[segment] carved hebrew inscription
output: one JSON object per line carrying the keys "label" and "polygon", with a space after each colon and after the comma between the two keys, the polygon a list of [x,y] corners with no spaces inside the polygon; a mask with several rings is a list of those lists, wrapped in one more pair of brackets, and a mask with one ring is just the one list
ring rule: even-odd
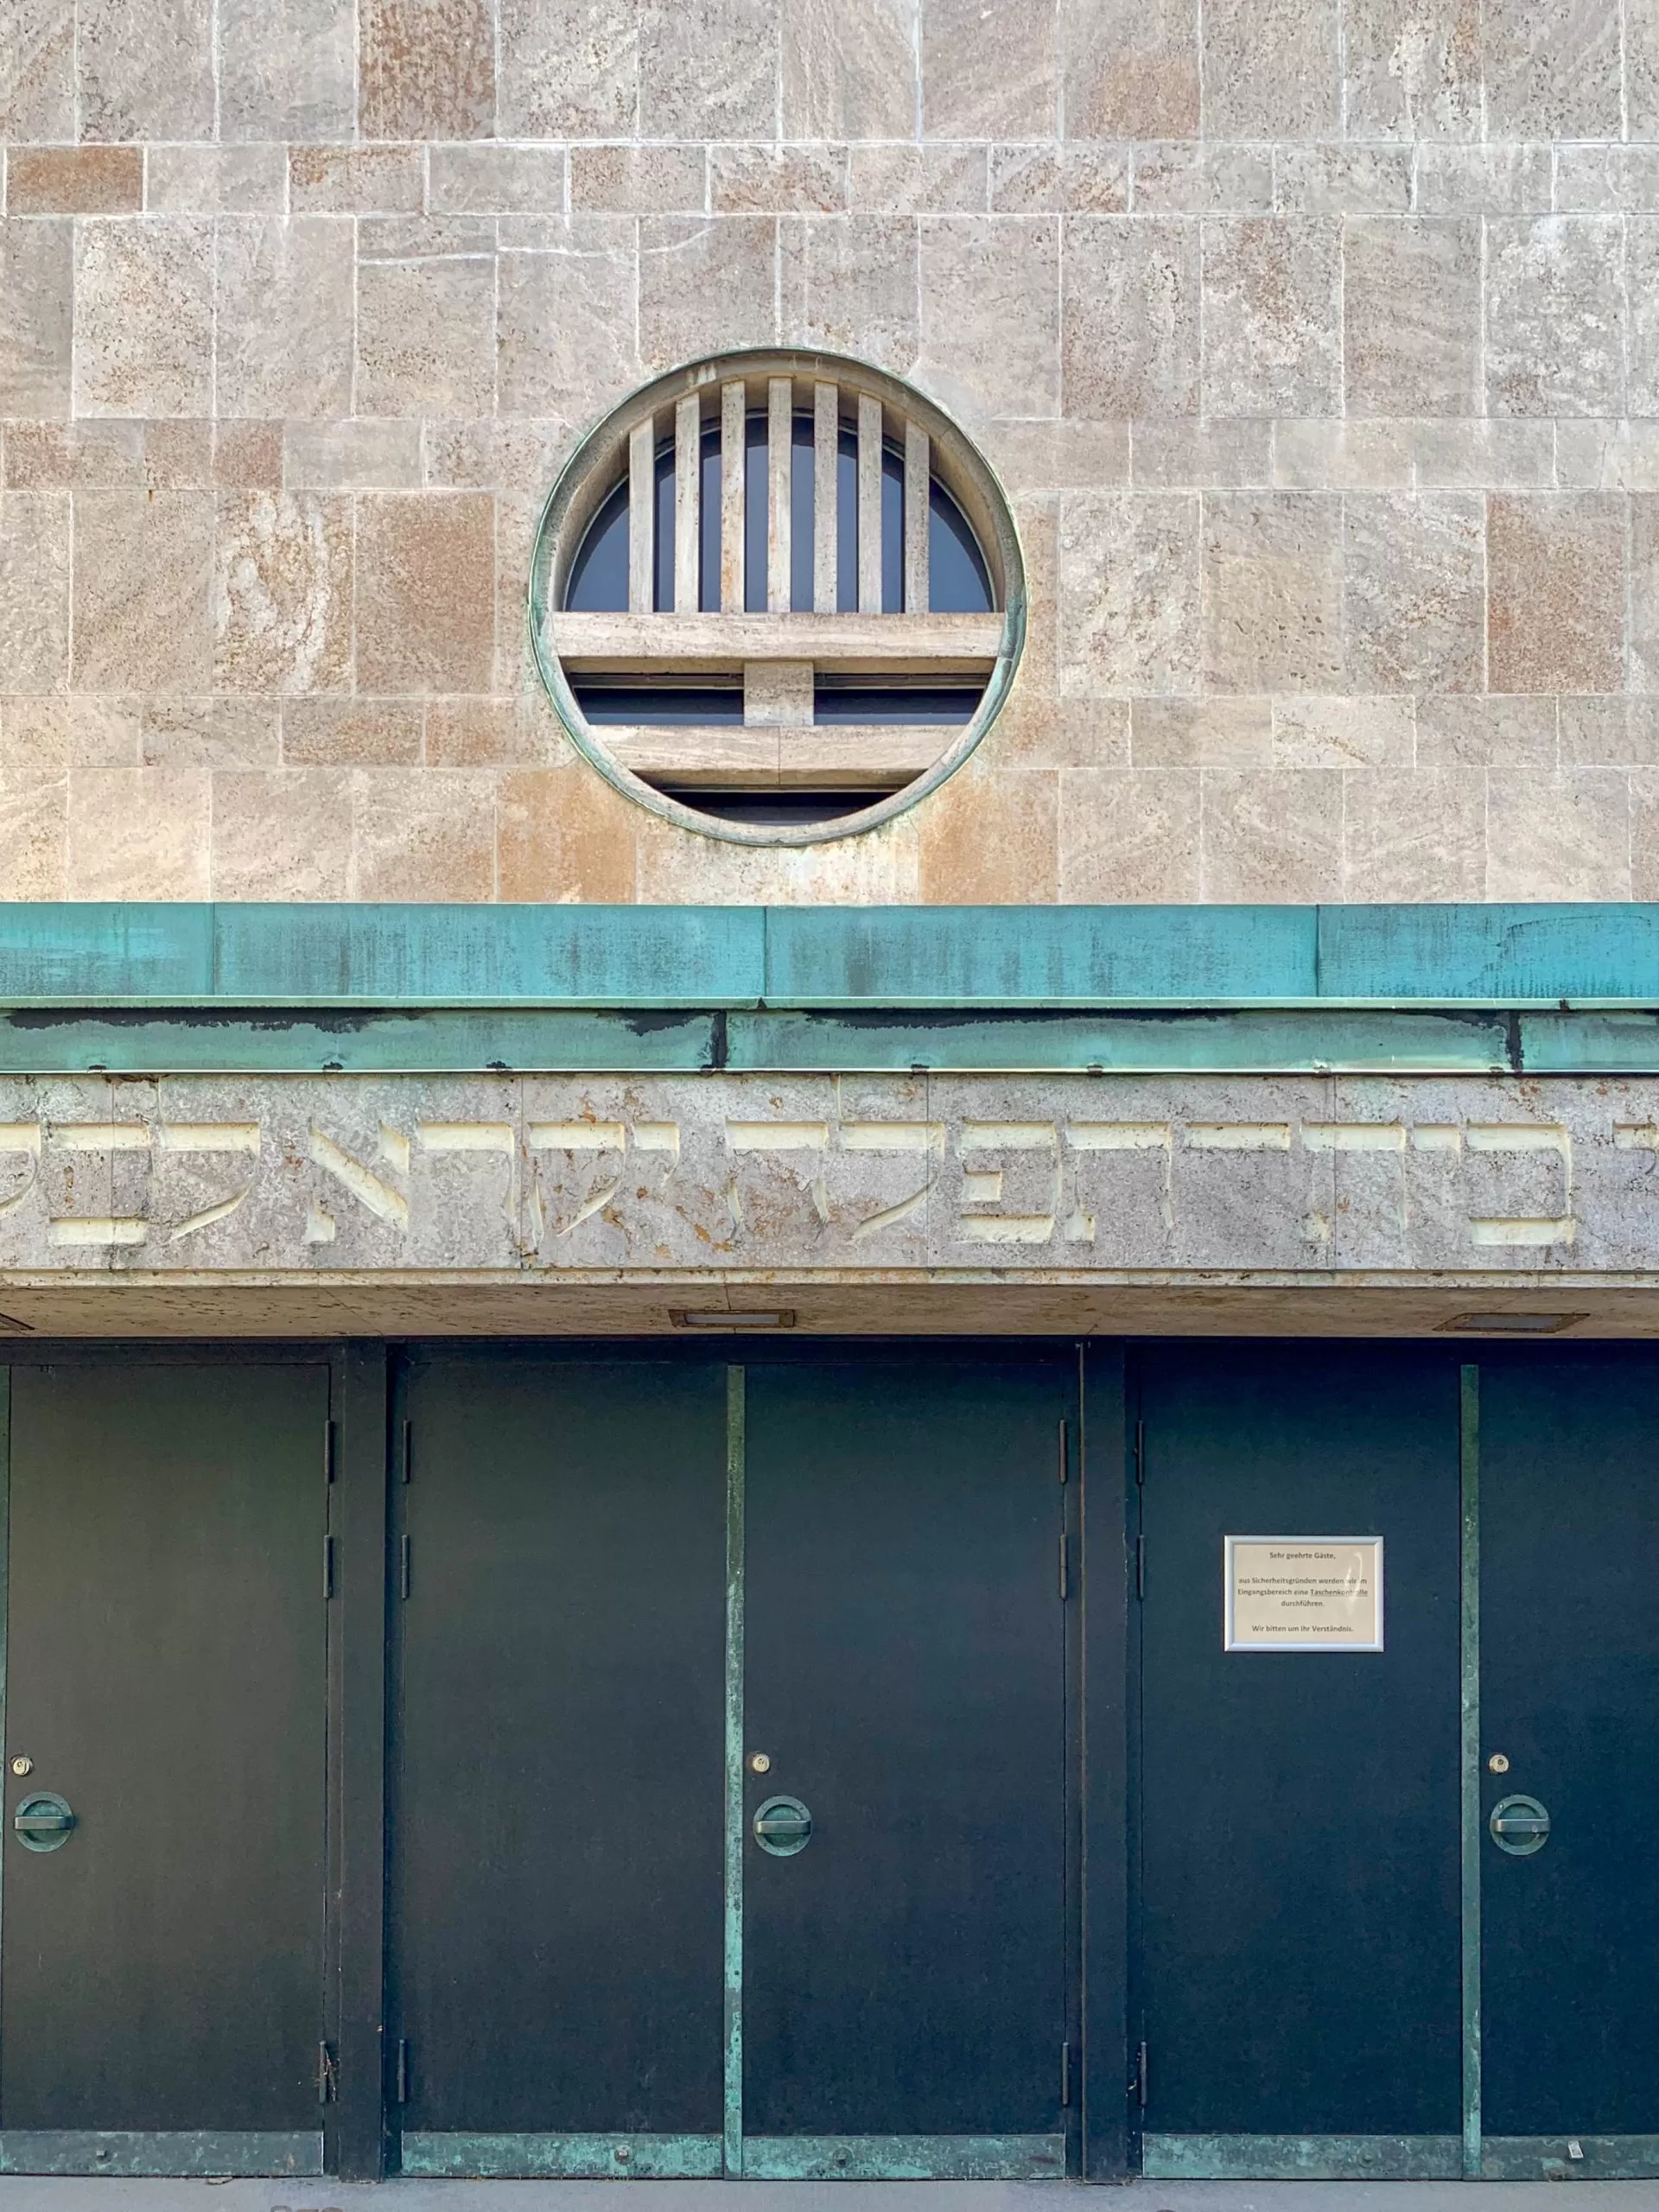
{"label": "carved hebrew inscription", "polygon": [[862,1269],[925,1266],[988,1270],[1659,1268],[1659,1084],[1427,1078],[733,1077],[436,1077],[23,1081],[0,1085],[0,1266],[125,1268],[688,1268],[748,1264]]}

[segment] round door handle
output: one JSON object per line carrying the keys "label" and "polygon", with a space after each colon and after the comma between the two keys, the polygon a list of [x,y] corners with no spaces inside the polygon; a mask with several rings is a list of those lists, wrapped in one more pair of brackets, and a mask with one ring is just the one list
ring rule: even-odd
{"label": "round door handle", "polygon": [[773,1856],[792,1856],[805,1848],[814,1831],[811,1812],[799,1800],[788,1796],[774,1796],[765,1801],[753,1813],[752,1832],[760,1848]]}
{"label": "round door handle", "polygon": [[1492,1809],[1488,1823],[1490,1833],[1499,1848],[1510,1855],[1529,1856],[1542,1849],[1551,1832],[1551,1818],[1545,1806],[1529,1796],[1512,1796],[1501,1800]]}
{"label": "round door handle", "polygon": [[36,1852],[51,1852],[62,1847],[77,1825],[77,1817],[65,1800],[54,1793],[42,1792],[28,1795],[16,1808],[13,1817],[13,1828],[23,1847]]}

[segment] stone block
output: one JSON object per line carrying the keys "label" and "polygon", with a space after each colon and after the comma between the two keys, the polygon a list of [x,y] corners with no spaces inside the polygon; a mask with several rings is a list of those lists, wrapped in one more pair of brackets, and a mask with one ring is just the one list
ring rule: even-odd
{"label": "stone block", "polygon": [[870,832],[805,849],[759,848],[718,842],[681,830],[641,810],[638,815],[635,898],[645,903],[692,903],[702,899],[719,904],[912,904],[918,896],[918,845],[914,811]]}
{"label": "stone block", "polygon": [[1414,702],[1410,697],[1333,695],[1282,697],[1273,703],[1272,766],[1282,768],[1336,768],[1385,772],[1377,780],[1385,790],[1392,778],[1409,773],[1414,760],[1417,715]]}
{"label": "stone block", "polygon": [[1268,423],[1224,417],[1215,422],[1196,417],[1174,418],[1141,417],[1129,424],[1131,477],[1136,489],[1229,489],[1269,486],[1274,481],[1274,446],[1275,426]]}
{"label": "stone block", "polygon": [[1628,409],[1634,416],[1659,416],[1659,217],[1630,217],[1624,225],[1627,245],[1626,296],[1628,302]]}
{"label": "stone block", "polygon": [[1353,495],[1344,500],[1343,586],[1348,680],[1357,690],[1389,692],[1479,691],[1484,688],[1485,647],[1484,502],[1475,493],[1445,493],[1422,495]]}
{"label": "stone block", "polygon": [[324,142],[351,137],[354,124],[355,12],[352,0],[218,0],[219,136],[231,141]]}
{"label": "stone block", "polygon": [[1202,88],[1205,135],[1216,140],[1268,141],[1336,137],[1340,129],[1338,0],[1205,0],[1202,35]]}
{"label": "stone block", "polygon": [[286,701],[281,709],[282,762],[288,767],[417,767],[422,760],[423,712],[419,701],[359,696],[346,700],[315,697]]}
{"label": "stone block", "polygon": [[1424,142],[1415,148],[1415,211],[1423,215],[1546,214],[1553,211],[1554,150],[1548,143],[1436,144]]}
{"label": "stone block", "polygon": [[1418,702],[1416,759],[1420,768],[1477,768],[1505,771],[1554,768],[1557,760],[1557,708],[1554,696],[1493,695],[1483,696],[1427,696]]}
{"label": "stone block", "polygon": [[1481,137],[1481,0],[1346,0],[1343,28],[1346,129],[1357,139],[1473,140]]}
{"label": "stone block", "polygon": [[73,286],[73,226],[70,219],[0,219],[0,297],[7,303],[0,321],[0,418],[67,417],[71,412]]}
{"label": "stone block", "polygon": [[1558,772],[1492,773],[1488,779],[1486,897],[1497,900],[1624,900],[1631,897],[1630,779],[1622,772],[1605,769],[1577,769]]}
{"label": "stone block", "polygon": [[0,493],[0,692],[61,692],[67,683],[69,638],[70,525],[69,500],[63,493]]}
{"label": "stone block", "polygon": [[861,145],[855,143],[849,147],[849,194],[853,210],[889,213],[947,213],[983,212],[988,207],[988,149],[984,144],[921,143]]}
{"label": "stone block", "polygon": [[372,144],[368,145],[296,145],[288,156],[289,203],[295,214],[332,213],[337,214],[419,213],[424,206],[425,162],[423,149],[416,145]]}
{"label": "stone block", "polygon": [[432,492],[410,494],[364,494],[359,499],[356,556],[356,683],[371,693],[483,692],[491,688],[494,649],[494,501],[486,493]]}
{"label": "stone block", "polygon": [[273,144],[152,145],[144,149],[145,204],[148,211],[205,214],[283,213],[287,195],[287,157],[284,148]]}
{"label": "stone block", "polygon": [[1426,769],[1414,773],[1352,775],[1345,780],[1343,897],[1363,903],[1476,902],[1485,894],[1486,776],[1476,770]]}
{"label": "stone block", "polygon": [[417,260],[412,262],[359,262],[357,276],[355,399],[366,413],[376,416],[474,415],[492,410],[495,397],[495,271],[493,256]]}
{"label": "stone block", "polygon": [[1659,897],[1659,774],[1649,769],[1637,769],[1629,779],[1630,788],[1631,899],[1649,902]]}
{"label": "stone block", "polygon": [[1650,492],[1632,495],[1629,500],[1630,623],[1628,688],[1637,693],[1659,693],[1659,494]]}
{"label": "stone block", "polygon": [[607,229],[575,219],[551,231],[548,250],[531,253],[505,251],[500,255],[498,320],[499,404],[504,413],[581,422],[639,382],[641,371],[634,344],[634,300],[638,267],[632,238],[619,243]]}
{"label": "stone block", "polygon": [[350,682],[353,521],[350,499],[337,493],[253,492],[220,493],[217,501],[213,601],[215,683],[222,690],[271,695],[343,690]]}
{"label": "stone block", "polygon": [[83,141],[208,140],[215,136],[212,0],[76,0],[75,52],[79,137]]}
{"label": "stone block", "polygon": [[1141,140],[1196,139],[1199,128],[1199,64],[1197,0],[1060,0],[1058,29],[1067,136]]}
{"label": "stone block", "polygon": [[779,84],[779,0],[639,0],[639,132],[646,138],[724,140],[770,138],[776,131]]}
{"label": "stone block", "polygon": [[1282,417],[1272,423],[1249,426],[1271,430],[1273,460],[1269,481],[1280,487],[1300,490],[1356,491],[1408,488],[1414,481],[1414,425],[1394,417],[1343,419],[1332,416],[1307,418]]}
{"label": "stone block", "polygon": [[921,352],[918,377],[970,420],[981,415],[1045,416],[1059,412],[1058,224],[1051,218],[998,218],[978,223],[951,218],[927,218],[921,222],[919,247]]}
{"label": "stone block", "polygon": [[1085,493],[1062,498],[1059,525],[1060,678],[1063,695],[1074,697],[1104,690],[1182,695],[1198,690],[1199,500],[1175,494]]}
{"label": "stone block", "polygon": [[1130,205],[1130,162],[1127,147],[1076,141],[1059,144],[1043,143],[997,147],[991,149],[990,205],[993,213],[1124,213]]}
{"label": "stone block", "polygon": [[6,157],[5,203],[7,215],[115,213],[137,212],[143,200],[143,155],[137,146],[92,145],[78,147],[12,146]]}
{"label": "stone block", "polygon": [[1242,493],[1208,494],[1204,501],[1202,653],[1205,688],[1232,692],[1331,691],[1343,677],[1340,502],[1306,493]]}
{"label": "stone block", "polygon": [[698,218],[646,215],[639,220],[639,335],[642,368],[654,371],[722,349],[770,342],[776,334],[777,225],[772,217]]}
{"label": "stone block", "polygon": [[74,0],[12,0],[0,19],[0,140],[14,145],[32,141],[64,143],[75,136],[73,52],[74,38]]}
{"label": "stone block", "polygon": [[709,205],[713,212],[721,214],[779,213],[830,214],[843,211],[848,204],[848,153],[844,145],[791,146],[715,146],[709,149]]}
{"label": "stone block", "polygon": [[1065,224],[1062,364],[1065,412],[1069,416],[1100,418],[1192,416],[1198,411],[1199,276],[1197,226],[1179,218],[1078,216]]}
{"label": "stone block", "polygon": [[77,690],[202,694],[212,685],[209,594],[213,553],[213,495],[207,493],[110,490],[74,494],[73,683]]}
{"label": "stone block", "polygon": [[1625,8],[1624,24],[1626,127],[1631,139],[1650,140],[1659,136],[1659,14],[1645,4]]}
{"label": "stone block", "polygon": [[290,489],[383,489],[415,487],[422,484],[421,428],[417,422],[346,417],[338,421],[289,422],[284,431],[283,480]]}
{"label": "stone block", "polygon": [[1201,894],[1205,902],[1313,902],[1339,899],[1342,894],[1344,777],[1334,770],[1206,770],[1202,777]]}
{"label": "stone block", "polygon": [[1130,765],[1130,702],[1122,698],[1058,699],[1017,689],[985,741],[985,751],[993,765],[1001,767],[1068,769],[1084,767],[1128,768]]}
{"label": "stone block", "polygon": [[[1001,769],[974,760],[920,805],[918,820],[920,844],[920,897],[927,903],[995,904],[1017,902],[1052,903],[1058,889],[1058,773],[1027,768]],[[998,824],[995,842],[983,835],[988,819]]]}
{"label": "stone block", "polygon": [[1547,421],[1497,417],[1465,420],[1424,420],[1401,425],[1408,439],[1417,484],[1421,488],[1545,489],[1554,484],[1558,426]]}
{"label": "stone block", "polygon": [[1060,783],[1059,842],[1059,895],[1064,901],[1096,903],[1192,903],[1199,897],[1200,792],[1198,775],[1189,772],[1084,767],[1062,771]]}
{"label": "stone block", "polygon": [[1499,415],[1618,416],[1625,410],[1623,226],[1614,218],[1562,216],[1489,221],[1486,250],[1486,393],[1489,410]]}
{"label": "stone block", "polygon": [[212,480],[215,486],[226,489],[272,489],[280,487],[283,480],[283,438],[282,423],[276,422],[227,420],[213,425]]}
{"label": "stone block", "polygon": [[702,146],[576,144],[569,151],[570,191],[572,210],[634,214],[670,212],[702,213],[707,204],[707,157]]}
{"label": "stone block", "polygon": [[278,711],[275,701],[217,696],[204,698],[153,699],[146,701],[142,713],[141,764],[147,767],[194,768],[211,770],[275,767],[279,756]]}
{"label": "stone block", "polygon": [[1314,217],[1207,219],[1203,225],[1203,390],[1205,411],[1221,415],[1318,415],[1340,412],[1340,226],[1334,219]]}
{"label": "stone block", "polygon": [[0,898],[8,900],[61,900],[66,896],[66,854],[67,788],[67,779],[9,773],[0,778]]}
{"label": "stone block", "polygon": [[1266,767],[1274,766],[1273,703],[1265,697],[1218,697],[1198,700],[1139,697],[1131,702],[1131,760],[1135,770],[1160,768]]}
{"label": "stone block", "polygon": [[143,430],[137,421],[92,419],[81,423],[14,422],[7,426],[5,445],[5,483],[11,489],[43,490],[117,487],[143,482]]}
{"label": "stone block", "polygon": [[460,139],[492,137],[495,128],[495,24],[492,0],[358,0],[358,122],[363,137],[379,140]]}
{"label": "stone block", "polygon": [[499,0],[499,129],[503,136],[518,138],[626,138],[638,127],[639,16],[637,0]]}
{"label": "stone block", "polygon": [[913,365],[919,345],[917,225],[906,216],[857,215],[840,218],[785,220],[780,227],[781,296],[785,339],[791,343],[855,354],[903,375]]}
{"label": "stone block", "polygon": [[362,899],[480,902],[495,897],[493,777],[485,772],[429,769],[417,778],[361,772],[355,780],[353,896]]}
{"label": "stone block", "polygon": [[1473,414],[1480,404],[1481,293],[1481,226],[1471,219],[1356,219],[1344,226],[1343,268],[1345,404],[1350,415],[1426,416]]}
{"label": "stone block", "polygon": [[[1605,4],[1605,0],[1482,0],[1482,37],[1486,130],[1491,138],[1572,139],[1619,137],[1623,131],[1619,10]],[[1633,13],[1643,12],[1639,0]]]}
{"label": "stone block", "polygon": [[207,487],[213,481],[213,425],[209,421],[199,419],[175,419],[146,423],[142,427],[143,454],[143,482],[156,489],[193,489]]}
{"label": "stone block", "polygon": [[1403,217],[1411,208],[1414,188],[1412,149],[1402,146],[1335,146],[1291,143],[1280,144],[1274,149],[1274,209],[1281,213],[1361,217],[1376,215]]}
{"label": "stone block", "polygon": [[89,768],[73,769],[68,779],[67,880],[68,898],[83,900],[202,900],[210,894],[210,777],[196,770]]}
{"label": "stone block", "polygon": [[[986,424],[982,445],[1006,487],[1014,494],[1125,485],[1130,479],[1130,427],[1127,423],[1045,419],[1025,423],[1006,419]],[[1031,556],[1028,540],[1027,549],[1029,589]]]}
{"label": "stone block", "polygon": [[219,226],[217,259],[216,407],[220,415],[241,417],[333,417],[350,416],[352,404],[353,276],[352,225],[344,219],[307,216],[284,220],[276,218],[225,219]]}
{"label": "stone block", "polygon": [[[1659,766],[1659,696],[1567,697],[1559,702],[1559,759],[1562,768],[1599,766],[1647,768]],[[1638,891],[1634,895],[1645,898],[1649,893]]]}
{"label": "stone block", "polygon": [[0,772],[29,778],[58,776],[76,766],[136,766],[139,760],[142,731],[142,707],[136,699],[58,694],[45,697],[10,697],[0,702]]}
{"label": "stone block", "polygon": [[1057,133],[1058,89],[1056,0],[920,0],[921,128],[926,137],[988,139],[1048,137]]}
{"label": "stone block", "polygon": [[566,156],[562,146],[437,145],[429,149],[430,206],[435,213],[455,212],[549,213],[563,218],[566,206]]}
{"label": "stone block", "polygon": [[348,898],[353,855],[353,793],[350,775],[339,770],[285,770],[216,773],[212,783],[212,896],[219,899],[313,902]]}
{"label": "stone block", "polygon": [[1652,213],[1659,209],[1659,146],[1649,144],[1563,144],[1555,147],[1555,208],[1560,212]]}
{"label": "stone block", "polygon": [[1612,692],[1624,686],[1624,624],[1625,583],[1625,501],[1616,494],[1567,493],[1493,497],[1488,504],[1489,682],[1496,691]]}
{"label": "stone block", "polygon": [[786,0],[781,10],[781,127],[785,138],[806,140],[902,139],[913,136],[917,121],[918,57],[912,29],[915,11],[908,0]]}
{"label": "stone block", "polygon": [[91,218],[77,225],[75,263],[74,404],[78,413],[128,416],[204,416],[211,410],[213,344],[213,226],[204,219],[159,217],[139,220]]}
{"label": "stone block", "polygon": [[574,442],[570,428],[563,422],[505,416],[471,422],[428,423],[423,432],[426,484],[435,488],[488,489],[544,496]]}
{"label": "stone block", "polygon": [[460,768],[547,766],[576,758],[548,702],[539,693],[523,696],[433,699],[426,706],[424,760],[428,766]]}
{"label": "stone block", "polygon": [[1132,146],[1133,205],[1136,213],[1248,213],[1272,212],[1274,191],[1272,148],[1254,146],[1209,146],[1177,142]]}

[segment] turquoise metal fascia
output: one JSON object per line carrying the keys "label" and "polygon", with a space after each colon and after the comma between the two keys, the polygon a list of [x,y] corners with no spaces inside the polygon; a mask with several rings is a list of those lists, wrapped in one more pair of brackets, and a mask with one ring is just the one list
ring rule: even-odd
{"label": "turquoise metal fascia", "polygon": [[448,1009],[1033,1013],[1328,1008],[1643,1011],[1659,1007],[1659,906],[767,907],[756,906],[16,904],[0,907],[0,1007]]}

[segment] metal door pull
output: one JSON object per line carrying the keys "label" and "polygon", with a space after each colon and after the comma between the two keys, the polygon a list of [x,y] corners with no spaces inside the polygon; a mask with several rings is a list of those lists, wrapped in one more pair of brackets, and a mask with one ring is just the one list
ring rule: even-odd
{"label": "metal door pull", "polygon": [[761,1848],[774,1856],[791,1856],[804,1849],[812,1836],[813,1822],[810,1810],[797,1798],[783,1796],[769,1798],[756,1809],[752,1824],[754,1838]]}
{"label": "metal door pull", "polygon": [[1491,1834],[1499,1848],[1512,1855],[1531,1855],[1542,1848],[1551,1832],[1551,1816],[1537,1799],[1523,1796],[1506,1796],[1493,1808],[1488,1823]]}
{"label": "metal door pull", "polygon": [[22,1845],[38,1853],[60,1848],[77,1825],[77,1818],[66,1801],[53,1793],[35,1793],[26,1797],[15,1810],[12,1826]]}

